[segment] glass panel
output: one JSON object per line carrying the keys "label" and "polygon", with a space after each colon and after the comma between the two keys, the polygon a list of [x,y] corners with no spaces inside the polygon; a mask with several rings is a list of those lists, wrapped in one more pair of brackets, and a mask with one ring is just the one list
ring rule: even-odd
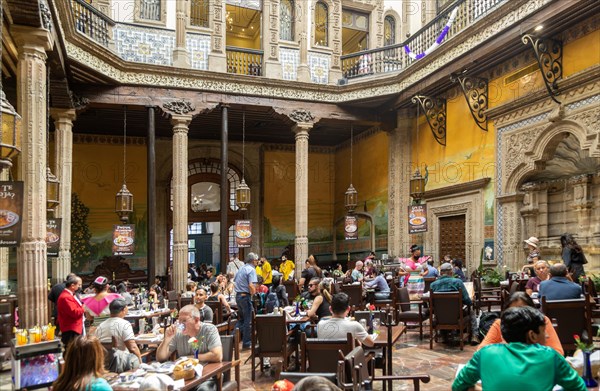
{"label": "glass panel", "polygon": [[195,239],[189,239],[188,242],[188,248],[190,249],[194,249],[195,247]]}
{"label": "glass panel", "polygon": [[220,211],[220,185],[212,182],[200,182],[192,185],[191,192],[191,207],[194,212]]}
{"label": "glass panel", "polygon": [[326,4],[322,2],[317,2],[315,9],[315,39],[314,44],[322,46],[328,46],[328,8]]}
{"label": "glass panel", "polygon": [[194,264],[195,262],[195,251],[191,250],[193,251],[188,251],[188,264]]}
{"label": "glass panel", "polygon": [[205,27],[209,27],[209,20],[208,16],[209,14],[208,10],[209,2],[208,0],[191,0],[190,19],[190,23],[192,26]]}
{"label": "glass panel", "polygon": [[140,0],[140,19],[152,20],[161,21],[161,0]]}
{"label": "glass panel", "polygon": [[281,0],[280,11],[280,39],[290,41],[294,40],[294,19],[293,15],[294,5],[293,0]]}
{"label": "glass panel", "polygon": [[395,44],[396,37],[395,36],[395,21],[393,17],[389,15],[385,17],[384,24],[384,45],[386,46]]}

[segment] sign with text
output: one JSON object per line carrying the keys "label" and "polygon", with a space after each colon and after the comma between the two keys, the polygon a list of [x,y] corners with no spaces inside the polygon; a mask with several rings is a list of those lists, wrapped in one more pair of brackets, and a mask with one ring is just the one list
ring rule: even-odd
{"label": "sign with text", "polygon": [[252,243],[252,225],[251,220],[236,220],[235,225],[235,238],[237,247],[242,248],[250,247]]}
{"label": "sign with text", "polygon": [[358,231],[357,216],[347,215],[345,218],[344,230],[345,236],[345,240],[353,240],[358,239]]}
{"label": "sign with text", "polygon": [[409,234],[421,233],[422,232],[427,232],[427,206],[424,204],[419,204],[415,205],[410,205],[408,208],[408,214]]}
{"label": "sign with text", "polygon": [[21,241],[22,218],[23,202],[23,187],[24,185],[22,181],[0,181],[0,247],[16,247],[20,245]]}
{"label": "sign with text", "polygon": [[135,254],[135,225],[131,224],[127,225],[114,225],[113,234],[113,244],[112,249],[113,255],[124,256],[130,256]]}
{"label": "sign with text", "polygon": [[47,253],[47,257],[58,257],[59,253],[62,219],[58,218],[48,218],[47,221],[47,231],[46,235]]}

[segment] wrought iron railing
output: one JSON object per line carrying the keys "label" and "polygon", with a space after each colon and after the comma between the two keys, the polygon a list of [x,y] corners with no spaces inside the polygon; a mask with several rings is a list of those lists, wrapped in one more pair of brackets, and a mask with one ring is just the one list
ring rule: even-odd
{"label": "wrought iron railing", "polygon": [[112,19],[84,1],[85,0],[71,0],[71,6],[74,23],[77,31],[85,35],[105,47],[108,47],[109,43],[112,39],[112,29],[115,23]]}
{"label": "wrought iron railing", "polygon": [[263,51],[261,50],[249,49],[237,47],[227,46],[226,50],[227,66],[227,72],[230,73],[255,76],[262,76],[263,64]]}
{"label": "wrought iron railing", "polygon": [[404,47],[408,46],[412,52],[418,54],[423,52],[434,44],[440,33],[446,24],[452,11],[458,6],[458,10],[455,19],[445,39],[449,39],[460,32],[501,3],[508,0],[480,0],[476,1],[466,0],[457,0],[454,4],[446,8],[435,18],[402,43],[387,46],[380,48],[358,52],[348,55],[342,56],[342,70],[345,78],[353,78],[362,76],[403,70],[414,61],[405,51]]}

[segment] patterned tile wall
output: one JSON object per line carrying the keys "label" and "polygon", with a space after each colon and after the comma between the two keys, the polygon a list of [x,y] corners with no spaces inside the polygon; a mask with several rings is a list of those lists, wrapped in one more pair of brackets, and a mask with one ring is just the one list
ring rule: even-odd
{"label": "patterned tile wall", "polygon": [[186,45],[190,58],[191,69],[208,70],[208,57],[210,50],[210,42],[211,38],[210,35],[201,34],[197,34],[187,33],[186,38]]}
{"label": "patterned tile wall", "polygon": [[171,66],[173,61],[172,55],[175,43],[175,32],[167,30],[133,26],[122,24],[116,24],[114,28],[114,39],[117,52],[122,59],[128,61],[159,65]]}
{"label": "patterned tile wall", "polygon": [[280,47],[279,53],[280,55],[279,60],[281,64],[282,68],[282,76],[284,80],[288,80],[297,81],[297,70],[299,63],[299,50],[292,48]]}
{"label": "patterned tile wall", "polygon": [[310,72],[311,80],[312,82],[320,84],[328,84],[329,71],[330,67],[331,60],[330,55],[312,52],[308,52],[308,64]]}

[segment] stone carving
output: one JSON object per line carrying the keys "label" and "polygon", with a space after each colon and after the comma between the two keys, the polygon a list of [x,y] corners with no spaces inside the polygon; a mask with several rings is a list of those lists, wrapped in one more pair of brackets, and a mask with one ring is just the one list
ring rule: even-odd
{"label": "stone carving", "polygon": [[69,90],[69,94],[72,102],[73,109],[74,107],[77,111],[78,110],[85,108],[89,103],[90,102],[88,98],[80,96],[75,93]]}
{"label": "stone carving", "polygon": [[567,117],[569,118],[567,119],[579,122],[585,125],[587,133],[591,134],[600,129],[600,107],[596,107],[596,108]]}
{"label": "stone carving", "polygon": [[524,162],[526,152],[529,152],[533,147],[538,137],[547,125],[543,125],[536,128],[531,129],[518,133],[514,133],[507,136],[505,140],[503,140],[503,144],[507,146],[505,158],[502,162],[504,165],[504,173],[512,173],[514,169]]}
{"label": "stone carving", "polygon": [[189,113],[195,110],[195,106],[192,105],[191,102],[190,102],[183,99],[179,100],[175,100],[167,102],[163,104],[163,108],[175,114],[184,115]]}
{"label": "stone carving", "polygon": [[315,118],[310,111],[303,109],[297,109],[292,112],[288,117],[298,123],[305,122],[303,123],[308,123],[313,122]]}
{"label": "stone carving", "polygon": [[40,15],[42,20],[42,24],[45,29],[49,31],[52,31],[52,19],[51,12],[47,3],[43,1],[39,3],[40,11]]}

